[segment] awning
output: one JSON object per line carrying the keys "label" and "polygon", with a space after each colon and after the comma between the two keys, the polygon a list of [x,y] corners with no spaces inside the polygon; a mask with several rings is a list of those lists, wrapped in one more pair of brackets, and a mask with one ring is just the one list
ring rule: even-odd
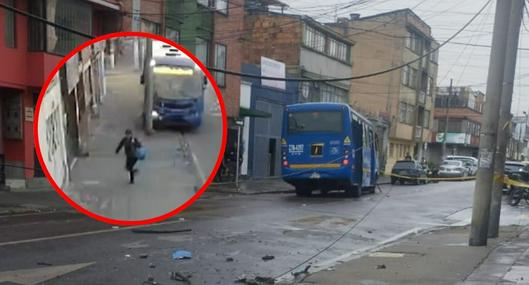
{"label": "awning", "polygon": [[271,114],[270,113],[254,109],[251,109],[240,107],[239,112],[239,117],[247,117],[266,118],[270,118],[271,116]]}

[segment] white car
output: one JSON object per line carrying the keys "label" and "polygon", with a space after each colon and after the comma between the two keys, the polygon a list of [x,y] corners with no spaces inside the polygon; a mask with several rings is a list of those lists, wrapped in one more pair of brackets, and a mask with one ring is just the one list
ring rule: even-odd
{"label": "white car", "polygon": [[465,165],[463,161],[455,160],[444,160],[439,169],[438,176],[443,177],[465,177],[469,175],[469,170]]}
{"label": "white car", "polygon": [[446,160],[457,160],[462,161],[464,165],[468,170],[468,175],[473,176],[477,175],[478,165],[478,159],[474,157],[470,156],[459,156],[453,155],[455,156],[448,156],[447,155]]}

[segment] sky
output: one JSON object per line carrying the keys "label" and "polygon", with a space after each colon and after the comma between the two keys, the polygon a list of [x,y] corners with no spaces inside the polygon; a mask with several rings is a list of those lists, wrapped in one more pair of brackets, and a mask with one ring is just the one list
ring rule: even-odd
{"label": "sky", "polygon": [[[455,33],[469,21],[485,4],[488,0],[348,0],[328,0],[324,1],[312,0],[281,0],[291,6],[286,12],[309,15],[321,22],[335,21],[335,17],[347,17],[352,13],[358,13],[362,17],[399,9],[410,8],[431,27],[433,36],[440,44]],[[439,65],[437,82],[438,86],[448,86],[452,78],[455,86],[469,86],[485,93],[490,55],[490,48],[470,46],[471,45],[491,45],[496,1],[491,1],[490,5],[462,32],[451,42],[460,44],[447,44],[439,50]],[[516,115],[521,115],[523,111],[529,111],[529,97],[523,95],[529,91],[529,83],[524,83],[524,79],[529,77],[529,50],[519,50],[518,55],[512,107],[511,112]],[[529,30],[522,26],[520,37],[520,48],[529,48]],[[529,16],[524,12],[524,24],[529,28]]]}

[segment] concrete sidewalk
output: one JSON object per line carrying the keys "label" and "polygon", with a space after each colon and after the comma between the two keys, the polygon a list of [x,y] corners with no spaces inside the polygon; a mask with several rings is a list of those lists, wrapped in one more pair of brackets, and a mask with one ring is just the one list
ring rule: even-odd
{"label": "concrete sidewalk", "polygon": [[76,211],[53,190],[49,190],[20,192],[8,192],[0,191],[0,216],[20,214],[45,212],[64,211]]}
{"label": "concrete sidewalk", "polygon": [[[282,180],[281,178],[263,178],[261,179],[257,179],[241,180],[239,183],[239,189],[236,188],[235,182],[230,182],[212,183],[209,187],[207,191],[221,193],[237,194],[246,195],[268,194],[279,193],[295,193],[295,188]],[[386,176],[381,176],[378,181],[378,184],[390,184],[390,177]]]}
{"label": "concrete sidewalk", "polygon": [[338,284],[342,285],[349,284],[461,284],[469,285],[480,284],[529,284],[529,228],[524,229],[516,226],[502,227],[500,238],[489,240],[489,245],[485,247],[468,247],[469,227],[453,227],[416,236],[412,236],[398,243],[368,254],[360,258],[315,273],[305,278],[300,284]]}

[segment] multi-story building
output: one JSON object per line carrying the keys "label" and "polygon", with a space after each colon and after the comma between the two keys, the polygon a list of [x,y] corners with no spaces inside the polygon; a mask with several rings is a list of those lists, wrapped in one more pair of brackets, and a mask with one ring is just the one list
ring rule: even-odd
{"label": "multi-story building", "polygon": [[[311,79],[351,76],[351,48],[354,43],[328,27],[308,17],[283,13],[286,5],[278,0],[228,0],[228,14],[216,13],[215,19],[213,43],[214,47],[213,64],[216,68],[246,73],[276,77],[300,77]],[[302,83],[260,80],[255,80],[227,75],[218,72],[214,74],[223,94],[231,124],[228,140],[228,148],[235,144],[237,136],[237,127],[235,121],[244,122],[241,140],[243,152],[242,174],[254,177],[276,176],[280,175],[280,146],[282,113],[285,105],[297,102],[348,102],[348,93],[350,86],[348,81],[329,83]]]}
{"label": "multi-story building", "polygon": [[[388,144],[381,158],[385,162],[385,172],[390,171],[395,161],[404,158],[407,153],[419,159],[423,156],[424,147],[429,140],[432,126],[434,93],[437,75],[437,52],[433,52],[422,59],[394,71],[375,76],[352,81],[350,91],[349,101],[352,107],[374,120],[387,122],[389,125]],[[431,28],[410,9],[403,9],[361,18],[359,14],[351,14],[350,18],[339,18],[336,23],[326,24],[356,43],[351,54],[353,76],[364,75],[398,66],[424,55],[439,45],[432,37]]]}
{"label": "multi-story building", "polygon": [[[5,160],[5,167],[0,173],[2,185],[6,185],[12,188],[25,187],[41,181],[46,181],[37,161],[34,147],[33,124],[33,114],[40,90],[49,74],[62,57],[87,39],[85,38],[46,24],[40,21],[0,7],[0,20],[3,24],[0,29],[0,61],[5,68],[0,68],[0,111],[1,115],[0,150],[1,157]],[[64,0],[51,1],[35,0],[9,0],[2,3],[47,19],[57,24],[66,26],[90,35],[97,35],[116,30],[120,17],[118,12],[120,8],[116,1]]]}
{"label": "multi-story building", "polygon": [[428,147],[428,155],[431,162],[438,163],[442,160],[442,146],[446,139],[446,151],[445,155],[451,155],[478,156],[479,142],[479,137],[481,126],[485,96],[482,92],[473,90],[469,87],[452,87],[451,92],[449,87],[439,87],[436,92],[433,131],[430,143]]}

